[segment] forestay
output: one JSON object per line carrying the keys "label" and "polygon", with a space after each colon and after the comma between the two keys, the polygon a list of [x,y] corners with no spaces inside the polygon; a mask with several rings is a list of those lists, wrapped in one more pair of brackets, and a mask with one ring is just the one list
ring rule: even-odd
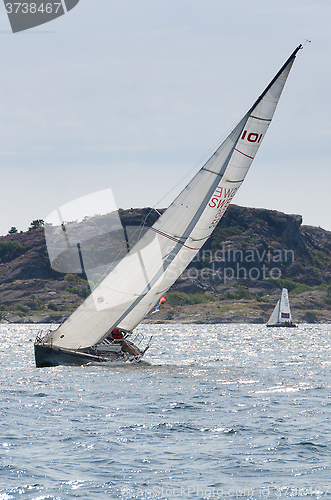
{"label": "forestay", "polygon": [[293,53],[265,90],[239,123],[186,187],[164,213],[127,255],[103,280],[83,303],[58,330],[49,335],[48,343],[62,348],[77,349],[93,345],[106,336],[115,326],[126,331],[131,331],[155,305],[188,265],[217,225],[243,181],[261,143],[272,118],[295,57],[301,45]]}

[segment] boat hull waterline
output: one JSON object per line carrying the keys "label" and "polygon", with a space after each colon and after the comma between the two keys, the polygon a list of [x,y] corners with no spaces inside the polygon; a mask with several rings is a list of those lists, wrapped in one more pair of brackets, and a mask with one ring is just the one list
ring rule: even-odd
{"label": "boat hull waterline", "polygon": [[86,352],[53,347],[45,344],[36,342],[34,346],[36,367],[46,367],[64,365],[76,365],[99,364],[108,364],[106,363],[119,364],[138,362],[142,357],[148,348],[148,347],[141,352],[135,345],[136,355],[121,351],[117,353],[115,352],[95,352],[95,355],[91,352]]}
{"label": "boat hull waterline", "polygon": [[265,325],[269,328],[296,328],[297,326],[297,325],[293,323],[291,324],[283,324]]}

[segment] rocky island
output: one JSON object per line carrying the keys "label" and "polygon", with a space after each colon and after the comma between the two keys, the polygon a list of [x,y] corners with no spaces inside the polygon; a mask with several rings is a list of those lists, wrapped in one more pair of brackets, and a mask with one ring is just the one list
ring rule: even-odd
{"label": "rocky island", "polygon": [[[241,207],[236,205],[230,205],[226,213],[209,239],[187,269],[167,293],[167,302],[163,304],[159,313],[147,316],[144,322],[171,323],[266,323],[280,295],[281,287],[288,288],[294,322],[325,323],[331,322],[331,232],[315,227],[302,225],[302,217],[270,210]],[[86,276],[79,274],[62,274],[52,269],[49,262],[42,224],[32,224],[27,232],[16,232],[14,227],[6,236],[0,237],[0,307],[1,323],[57,323],[65,320],[90,292]],[[139,226],[144,220],[147,226],[152,225],[158,216],[157,212],[146,208],[142,209],[119,210],[123,226]]]}

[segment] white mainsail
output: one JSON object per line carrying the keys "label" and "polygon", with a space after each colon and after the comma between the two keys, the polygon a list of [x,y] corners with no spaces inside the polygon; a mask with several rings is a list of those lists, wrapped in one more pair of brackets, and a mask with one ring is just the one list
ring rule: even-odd
{"label": "white mainsail", "polygon": [[279,314],[279,322],[282,323],[288,323],[292,322],[292,318],[290,308],[288,295],[288,291],[285,287],[284,289],[283,287],[280,301]]}
{"label": "white mainsail", "polygon": [[292,317],[290,309],[288,294],[288,290],[285,288],[282,289],[281,297],[278,301],[273,311],[267,324],[269,326],[277,325],[278,326],[284,324],[292,324]]}
{"label": "white mainsail", "polygon": [[170,206],[124,258],[109,273],[75,312],[55,331],[50,334],[47,340],[48,344],[69,349],[77,349],[91,346],[103,339],[115,327],[130,332],[154,306],[185,269],[214,230],[243,181],[260,145],[273,116],[282,91],[300,45],[295,50],[255,103],[225,140]]}

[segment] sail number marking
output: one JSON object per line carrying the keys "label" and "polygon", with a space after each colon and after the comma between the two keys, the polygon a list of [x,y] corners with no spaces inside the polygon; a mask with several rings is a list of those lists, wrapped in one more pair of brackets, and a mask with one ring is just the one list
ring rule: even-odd
{"label": "sail number marking", "polygon": [[[247,141],[253,143],[257,142],[258,143],[261,141],[263,134],[259,134],[251,132],[247,135],[247,129],[246,131],[245,129],[241,137],[242,140],[246,139]],[[246,135],[248,136],[246,138]]]}

